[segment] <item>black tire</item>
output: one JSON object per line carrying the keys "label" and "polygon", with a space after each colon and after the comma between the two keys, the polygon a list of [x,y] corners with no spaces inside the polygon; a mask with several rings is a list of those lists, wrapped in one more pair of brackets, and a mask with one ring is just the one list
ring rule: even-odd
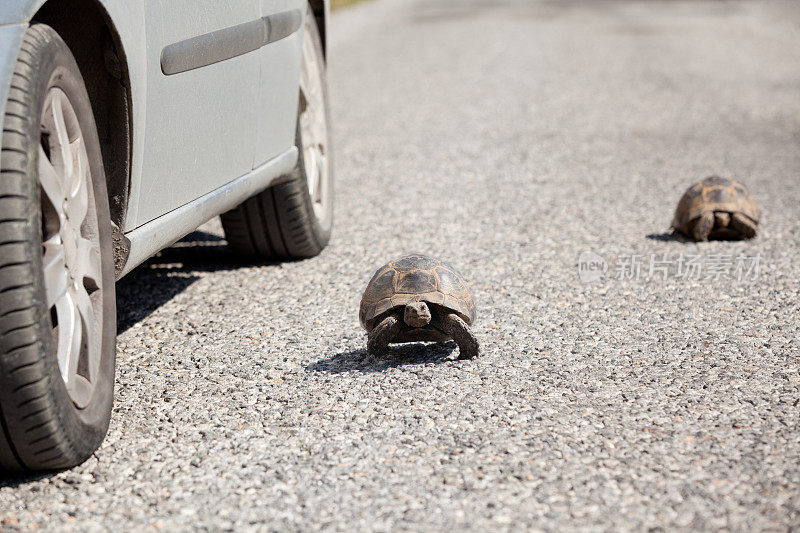
{"label": "black tire", "polygon": [[[329,242],[333,221],[333,178],[331,154],[328,144],[329,192],[325,201],[325,217],[319,218],[315,213],[309,191],[305,166],[301,155],[294,170],[281,182],[249,198],[235,208],[221,215],[225,235],[230,247],[240,255],[261,260],[291,260],[309,258],[318,255]],[[306,30],[311,35],[317,53],[326,117],[326,126],[330,124],[324,57],[320,36],[313,14],[309,10],[306,23]],[[300,154],[304,151],[303,140],[300,132],[299,111],[295,142]]]}
{"label": "black tire", "polygon": [[[109,210],[99,142],[88,95],[75,60],[64,42],[51,27],[35,23],[26,32],[15,68],[4,114],[2,145],[0,153],[0,470],[11,471],[51,470],[74,466],[86,460],[100,445],[108,428],[113,400],[116,330],[113,259]],[[44,287],[42,256],[42,218],[37,155],[41,140],[40,128],[45,97],[52,86],[60,88],[72,104],[86,147],[99,232],[102,323],[99,328],[101,356],[93,394],[84,408],[78,409],[69,396],[56,359],[56,344]]]}

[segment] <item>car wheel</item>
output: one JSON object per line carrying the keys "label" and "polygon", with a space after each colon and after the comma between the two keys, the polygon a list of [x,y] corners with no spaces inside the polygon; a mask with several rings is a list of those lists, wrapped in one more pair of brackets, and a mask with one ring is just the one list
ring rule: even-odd
{"label": "car wheel", "polygon": [[116,331],[114,275],[110,217],[101,154],[91,106],[78,66],[65,43],[51,27],[34,23],[25,34],[13,76],[4,115],[0,168],[0,469],[9,471],[46,470],[75,466],[89,457],[102,442],[108,427],[113,399]]}
{"label": "car wheel", "polygon": [[267,260],[299,259],[317,256],[327,244],[330,238],[333,219],[333,182],[330,146],[329,112],[325,63],[320,36],[313,13],[309,10],[306,16],[300,84],[300,94],[296,138],[296,145],[300,154],[296,167],[287,179],[250,198],[221,216],[224,231],[230,246],[240,254]]}

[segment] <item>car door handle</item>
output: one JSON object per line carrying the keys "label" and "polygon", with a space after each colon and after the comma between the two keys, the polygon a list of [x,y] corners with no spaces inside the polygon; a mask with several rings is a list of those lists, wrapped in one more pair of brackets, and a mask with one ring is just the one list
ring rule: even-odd
{"label": "car door handle", "polygon": [[268,44],[284,39],[297,31],[302,23],[302,10],[296,9],[270,15],[262,18],[200,35],[168,45],[161,51],[161,67],[162,73],[169,76],[206,66],[248,53]]}

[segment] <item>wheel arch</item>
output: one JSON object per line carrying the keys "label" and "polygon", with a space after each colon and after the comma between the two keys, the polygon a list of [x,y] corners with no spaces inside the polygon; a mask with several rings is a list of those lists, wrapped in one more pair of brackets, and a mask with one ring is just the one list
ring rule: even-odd
{"label": "wheel arch", "polygon": [[[98,0],[51,0],[39,2],[40,7],[31,18],[31,23],[43,23],[52,27],[61,37],[74,55],[87,89],[98,131],[107,183],[110,213],[113,224],[115,247],[126,246],[121,231],[123,227],[128,204],[131,170],[131,152],[132,126],[130,81],[125,52],[119,35],[109,15]],[[124,254],[115,253],[115,257],[125,257],[125,250],[118,250]]]}

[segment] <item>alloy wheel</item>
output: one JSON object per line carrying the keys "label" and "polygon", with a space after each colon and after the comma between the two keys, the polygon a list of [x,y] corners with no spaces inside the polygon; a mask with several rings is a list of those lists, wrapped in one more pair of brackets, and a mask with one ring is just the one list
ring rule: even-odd
{"label": "alloy wheel", "polygon": [[103,321],[101,258],[99,242],[98,223],[86,146],[76,113],[66,94],[59,87],[52,87],[46,96],[41,123],[41,142],[38,153],[38,171],[41,196],[44,283],[47,307],[50,313],[59,369],[70,398],[78,408],[85,408],[89,403],[99,376]]}

